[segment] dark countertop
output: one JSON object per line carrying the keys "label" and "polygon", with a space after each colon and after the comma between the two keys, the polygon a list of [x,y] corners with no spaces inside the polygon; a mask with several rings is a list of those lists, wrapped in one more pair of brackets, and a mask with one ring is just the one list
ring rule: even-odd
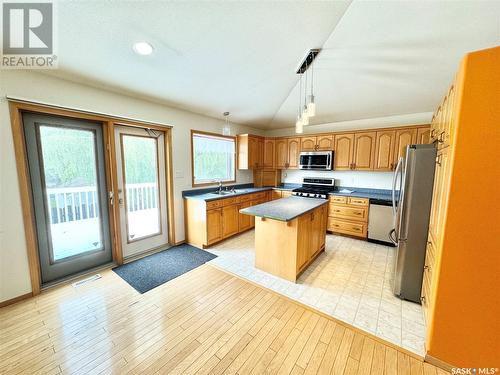
{"label": "dark countertop", "polygon": [[[258,192],[272,190],[272,187],[260,187],[262,188],[246,187],[241,188],[237,187],[235,193],[231,193],[222,195],[217,194],[208,192],[195,194],[184,194],[184,198],[191,199],[210,201],[221,199],[229,198]],[[218,188],[212,188],[211,191],[216,191]],[[194,189],[193,192],[197,192]]]}
{"label": "dark countertop", "polygon": [[328,200],[322,199],[307,198],[291,196],[292,197],[283,198],[250,207],[240,210],[240,213],[282,221],[290,221],[316,208],[328,203]]}
{"label": "dark countertop", "polygon": [[[388,202],[392,202],[392,194],[390,190],[376,189],[359,188],[353,187],[336,187],[335,191],[329,194],[331,195],[344,196],[349,196],[361,198],[367,198],[373,200],[380,200]],[[343,189],[352,190],[353,192],[349,194],[347,193],[341,193],[338,191]]]}
{"label": "dark countertop", "polygon": [[[236,188],[237,192],[224,195],[219,195],[212,193],[218,189],[216,187],[183,191],[184,198],[210,201],[244,195],[263,191],[274,190],[285,190],[290,191],[302,185],[300,184],[286,183],[280,185],[277,187],[261,187],[257,188],[253,187],[253,184],[248,184],[232,185]],[[388,202],[392,201],[391,191],[382,189],[374,189],[351,187],[335,187],[335,191],[330,195],[349,196],[363,198],[367,198],[373,200],[380,200]],[[353,190],[353,193],[348,194],[338,192],[343,189]]]}

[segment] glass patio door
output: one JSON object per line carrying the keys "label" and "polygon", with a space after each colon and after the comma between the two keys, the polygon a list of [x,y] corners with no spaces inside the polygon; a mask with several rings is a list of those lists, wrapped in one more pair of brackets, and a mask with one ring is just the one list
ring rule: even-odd
{"label": "glass patio door", "polygon": [[145,129],[122,126],[116,126],[115,131],[116,153],[120,215],[122,246],[123,256],[127,258],[168,244],[166,183],[164,133],[157,131],[149,131]]}
{"label": "glass patio door", "polygon": [[24,113],[23,120],[31,182],[38,243],[42,283],[46,283],[111,262],[112,258],[107,201],[107,192],[105,172],[102,124],[47,115]]}

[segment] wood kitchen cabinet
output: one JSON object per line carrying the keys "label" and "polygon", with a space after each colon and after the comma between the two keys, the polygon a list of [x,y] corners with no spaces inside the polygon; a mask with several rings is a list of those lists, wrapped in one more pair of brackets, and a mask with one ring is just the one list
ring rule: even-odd
{"label": "wood kitchen cabinet", "polygon": [[273,169],[255,169],[253,174],[254,178],[253,180],[254,184],[254,187],[275,187],[281,184],[281,170]]}
{"label": "wood kitchen cabinet", "polygon": [[329,200],[328,217],[327,230],[335,233],[344,234],[351,236],[366,238],[367,236],[368,213],[369,207],[369,200],[365,198],[338,196],[330,196]]}
{"label": "wood kitchen cabinet", "polygon": [[206,248],[224,239],[254,227],[254,218],[247,215],[240,215],[239,209],[266,202],[271,199],[271,191],[263,191],[259,192],[207,201],[201,199],[185,198],[185,211],[186,233],[187,243],[200,248]]}
{"label": "wood kitchen cabinet", "polygon": [[418,128],[417,131],[417,144],[429,144],[430,142],[430,128],[428,127],[424,127],[422,128]]}
{"label": "wood kitchen cabinet", "polygon": [[287,141],[288,162],[288,166],[287,169],[297,169],[299,164],[300,144],[300,138],[289,138]]}
{"label": "wood kitchen cabinet", "polygon": [[333,134],[326,134],[328,135],[309,136],[305,137],[301,137],[301,151],[330,151],[334,149],[334,138]]}
{"label": "wood kitchen cabinet", "polygon": [[248,134],[242,134],[237,136],[238,158],[238,169],[255,169],[263,167],[264,139],[261,137]]}
{"label": "wood kitchen cabinet", "polygon": [[399,159],[406,156],[406,149],[408,145],[417,143],[417,128],[408,128],[406,129],[402,129],[396,130],[395,137],[394,165],[394,169],[397,164]]}
{"label": "wood kitchen cabinet", "polygon": [[277,169],[285,169],[287,168],[288,158],[288,143],[286,138],[280,138],[275,140],[275,165]]}
{"label": "wood kitchen cabinet", "polygon": [[264,168],[274,168],[275,166],[275,139],[266,138],[263,142],[263,163],[262,163]]}
{"label": "wood kitchen cabinet", "polygon": [[344,134],[335,134],[335,143],[334,166],[334,170],[351,170],[352,168],[354,147],[354,133],[346,133]]}
{"label": "wood kitchen cabinet", "polygon": [[300,138],[280,138],[275,140],[275,165],[277,169],[297,169],[298,167],[300,148]]}
{"label": "wood kitchen cabinet", "polygon": [[354,133],[354,142],[353,163],[351,169],[360,170],[372,170],[374,163],[375,148],[376,132],[366,132],[362,133]]}
{"label": "wood kitchen cabinet", "polygon": [[207,244],[215,243],[219,241],[223,238],[222,231],[222,207],[217,209],[213,209],[206,212],[206,224],[207,240]]}
{"label": "wood kitchen cabinet", "polygon": [[239,207],[238,203],[233,205],[229,205],[222,208],[222,234],[224,238],[226,238],[235,234],[239,232]]}
{"label": "wood kitchen cabinet", "polygon": [[376,133],[375,149],[374,168],[372,168],[376,171],[389,171],[393,170],[394,162],[395,135],[396,132],[393,130],[386,131],[380,131]]}

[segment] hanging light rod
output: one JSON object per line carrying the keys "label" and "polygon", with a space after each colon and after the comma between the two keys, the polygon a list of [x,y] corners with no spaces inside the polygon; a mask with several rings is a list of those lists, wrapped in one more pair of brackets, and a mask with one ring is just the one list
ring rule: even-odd
{"label": "hanging light rod", "polygon": [[316,49],[310,49],[304,59],[303,59],[301,64],[299,68],[297,69],[296,74],[303,74],[308,68],[310,66],[321,50],[322,49],[318,48]]}

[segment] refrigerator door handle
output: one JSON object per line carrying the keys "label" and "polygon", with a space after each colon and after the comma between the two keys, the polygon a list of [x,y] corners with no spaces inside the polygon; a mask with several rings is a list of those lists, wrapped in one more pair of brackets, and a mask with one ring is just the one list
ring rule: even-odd
{"label": "refrigerator door handle", "polygon": [[388,236],[391,241],[394,245],[398,245],[398,243],[395,233],[395,229],[393,229],[389,232]]}
{"label": "refrigerator door handle", "polygon": [[397,211],[396,206],[396,185],[400,169],[402,166],[403,162],[403,158],[401,156],[398,161],[393,177],[392,192],[392,201],[393,213],[394,221],[396,218]]}

